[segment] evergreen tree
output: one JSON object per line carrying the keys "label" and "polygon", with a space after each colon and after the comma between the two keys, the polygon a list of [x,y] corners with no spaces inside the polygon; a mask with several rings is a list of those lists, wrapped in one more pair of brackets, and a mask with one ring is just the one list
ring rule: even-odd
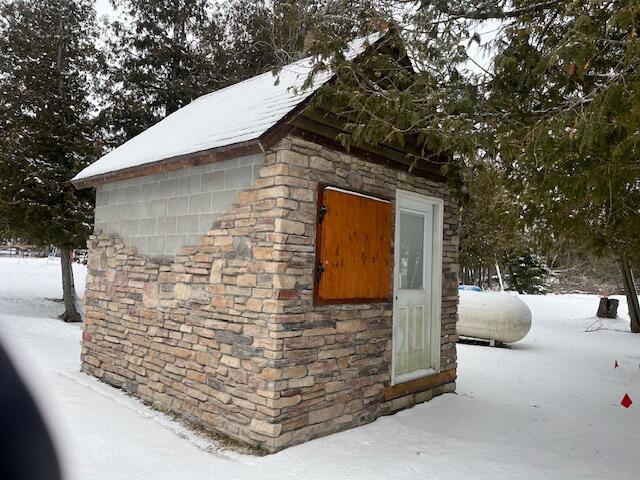
{"label": "evergreen tree", "polygon": [[[298,59],[303,47],[299,42],[291,41],[285,46],[281,40],[282,35],[278,32],[282,29],[281,19],[277,18],[276,7],[273,2],[262,0],[255,1],[247,0],[237,0],[230,3],[226,13],[226,21],[228,32],[228,48],[229,52],[227,70],[232,81],[240,81],[290,63]],[[304,36],[304,24],[300,22],[298,31],[300,36]],[[292,6],[291,11],[296,7]]]}
{"label": "evergreen tree", "polygon": [[[110,144],[117,146],[193,100],[199,96],[287,64],[306,56],[313,39],[311,32],[318,30],[320,24],[326,26],[333,12],[352,2],[323,0],[237,0],[227,3],[210,0],[111,0],[124,17],[111,24],[112,36],[108,43],[111,67],[109,72],[108,99],[102,114],[103,126],[111,133]],[[338,29],[345,22],[333,21],[334,34]]]}
{"label": "evergreen tree", "polygon": [[[640,117],[640,2],[636,0],[614,0],[607,2],[560,0],[477,1],[469,0],[440,0],[419,2],[419,8],[405,8],[406,2],[381,0],[376,2],[361,1],[373,28],[377,18],[395,25],[411,54],[413,71],[401,68],[380,48],[355,66],[344,61],[339,52],[340,40],[318,43],[319,51],[342,79],[333,84],[334,91],[327,90],[326,97],[349,118],[350,141],[416,140],[427,148],[414,159],[415,163],[435,159],[440,152],[447,152],[455,165],[466,159],[476,166],[489,160],[501,162],[508,176],[508,184],[524,205],[529,228],[551,232],[584,249],[617,256],[625,283],[632,332],[640,332],[640,309],[629,262],[640,250],[640,182],[638,177],[640,138],[637,134]],[[488,21],[493,26],[487,47],[496,55],[491,65],[484,66],[471,58],[469,46],[484,42],[478,32],[484,30]],[[363,75],[353,75],[355,69],[380,71],[384,81],[373,84]]]}
{"label": "evergreen tree", "polygon": [[623,275],[633,332],[640,332],[640,311],[637,294],[630,270],[630,260],[640,249],[640,181],[636,171],[640,150],[638,128],[640,121],[640,41],[638,31],[639,2],[615,1],[606,3],[588,2],[552,2],[532,15],[518,19],[505,33],[504,45],[495,61],[495,75],[491,83],[488,108],[503,113],[502,122],[495,122],[500,154],[506,164],[513,165],[513,183],[528,205],[528,219],[531,224],[542,219],[549,229],[577,243],[580,247],[603,255],[612,254],[617,258]]}
{"label": "evergreen tree", "polygon": [[347,0],[236,0],[230,3],[226,11],[225,23],[227,27],[228,43],[228,59],[227,68],[229,80],[233,83],[270,70],[278,68],[301,59],[313,52],[313,45],[317,42],[319,37],[324,37],[328,34],[341,38],[350,38],[358,32],[357,12],[360,3]]}
{"label": "evergreen tree", "polygon": [[96,31],[93,2],[89,0],[17,0],[1,2],[0,7],[0,171],[0,215],[7,231],[13,236],[34,244],[58,246],[61,256],[63,295],[65,310],[61,317],[68,321],[80,321],[81,317],[77,306],[71,264],[73,249],[83,246],[91,230],[93,201],[88,191],[76,191],[69,181],[78,171],[88,165],[100,151],[94,121],[95,113],[91,100],[93,80],[98,73],[100,56],[95,47]]}
{"label": "evergreen tree", "polygon": [[548,268],[542,258],[532,252],[528,247],[522,254],[508,263],[509,275],[508,279],[511,288],[522,294],[544,294],[549,292],[549,284],[548,280],[550,273]]}
{"label": "evergreen tree", "polygon": [[103,123],[113,134],[112,143],[116,146],[134,136],[201,95],[227,85],[225,70],[224,28],[216,4],[205,0],[113,0],[113,6],[124,12],[124,18],[112,24],[112,38],[108,43],[111,67],[110,72],[109,100],[103,114]]}
{"label": "evergreen tree", "polygon": [[472,273],[491,272],[497,264],[505,266],[514,262],[523,252],[528,242],[524,232],[524,226],[521,220],[521,207],[504,182],[504,174],[496,164],[488,163],[469,170],[465,175],[467,183],[466,188],[467,192],[460,203],[461,222],[460,233],[460,264],[465,274],[461,280],[465,283],[481,281]]}

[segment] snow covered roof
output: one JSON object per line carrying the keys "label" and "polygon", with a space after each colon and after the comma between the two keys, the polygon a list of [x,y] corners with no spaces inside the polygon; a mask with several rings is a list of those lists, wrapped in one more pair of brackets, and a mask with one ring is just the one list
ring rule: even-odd
{"label": "snow covered roof", "polygon": [[[314,64],[312,56],[281,68],[277,76],[268,72],[200,97],[118,147],[81,171],[71,181],[85,184],[90,179],[115,172],[131,169],[174,157],[256,140],[282,119],[332,77],[331,72],[323,72],[315,76],[312,85],[303,91],[302,87]],[[345,54],[350,60],[362,53],[367,47],[381,37],[380,32],[351,41]]]}

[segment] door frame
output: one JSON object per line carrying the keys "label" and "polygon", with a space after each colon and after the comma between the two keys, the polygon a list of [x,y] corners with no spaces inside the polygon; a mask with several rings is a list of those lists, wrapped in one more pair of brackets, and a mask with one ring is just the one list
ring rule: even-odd
{"label": "door frame", "polygon": [[[443,226],[444,201],[439,198],[424,195],[413,192],[397,189],[396,194],[396,202],[394,212],[394,237],[393,300],[391,382],[392,386],[440,372],[441,342],[441,320],[442,286],[443,236],[444,235]],[[431,367],[396,376],[395,371],[396,365],[394,348],[396,335],[398,313],[396,300],[399,284],[399,271],[398,258],[399,252],[396,247],[399,243],[399,218],[401,200],[416,201],[433,207],[432,244],[432,254],[431,271],[427,271],[426,261],[424,265],[424,274],[426,279],[429,274],[431,278],[431,312],[430,339]],[[425,244],[425,251],[429,248]]]}

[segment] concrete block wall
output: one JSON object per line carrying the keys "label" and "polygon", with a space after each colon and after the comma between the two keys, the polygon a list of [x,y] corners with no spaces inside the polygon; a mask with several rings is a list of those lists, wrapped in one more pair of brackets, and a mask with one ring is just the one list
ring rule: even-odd
{"label": "concrete block wall", "polygon": [[139,253],[156,258],[173,257],[180,247],[197,245],[200,237],[210,229],[213,223],[234,201],[240,190],[250,187],[258,176],[258,170],[264,161],[263,155],[253,155],[199,166],[107,183],[96,187],[95,234],[114,234],[120,236],[128,247],[135,247]]}

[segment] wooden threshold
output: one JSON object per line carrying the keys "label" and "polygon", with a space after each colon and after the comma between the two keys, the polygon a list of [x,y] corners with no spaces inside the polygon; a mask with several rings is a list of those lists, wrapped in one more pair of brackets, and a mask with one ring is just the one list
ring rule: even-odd
{"label": "wooden threshold", "polygon": [[457,377],[456,370],[454,369],[445,371],[435,374],[416,379],[396,385],[385,388],[384,393],[384,400],[387,401],[407,395],[431,389],[455,381]]}

